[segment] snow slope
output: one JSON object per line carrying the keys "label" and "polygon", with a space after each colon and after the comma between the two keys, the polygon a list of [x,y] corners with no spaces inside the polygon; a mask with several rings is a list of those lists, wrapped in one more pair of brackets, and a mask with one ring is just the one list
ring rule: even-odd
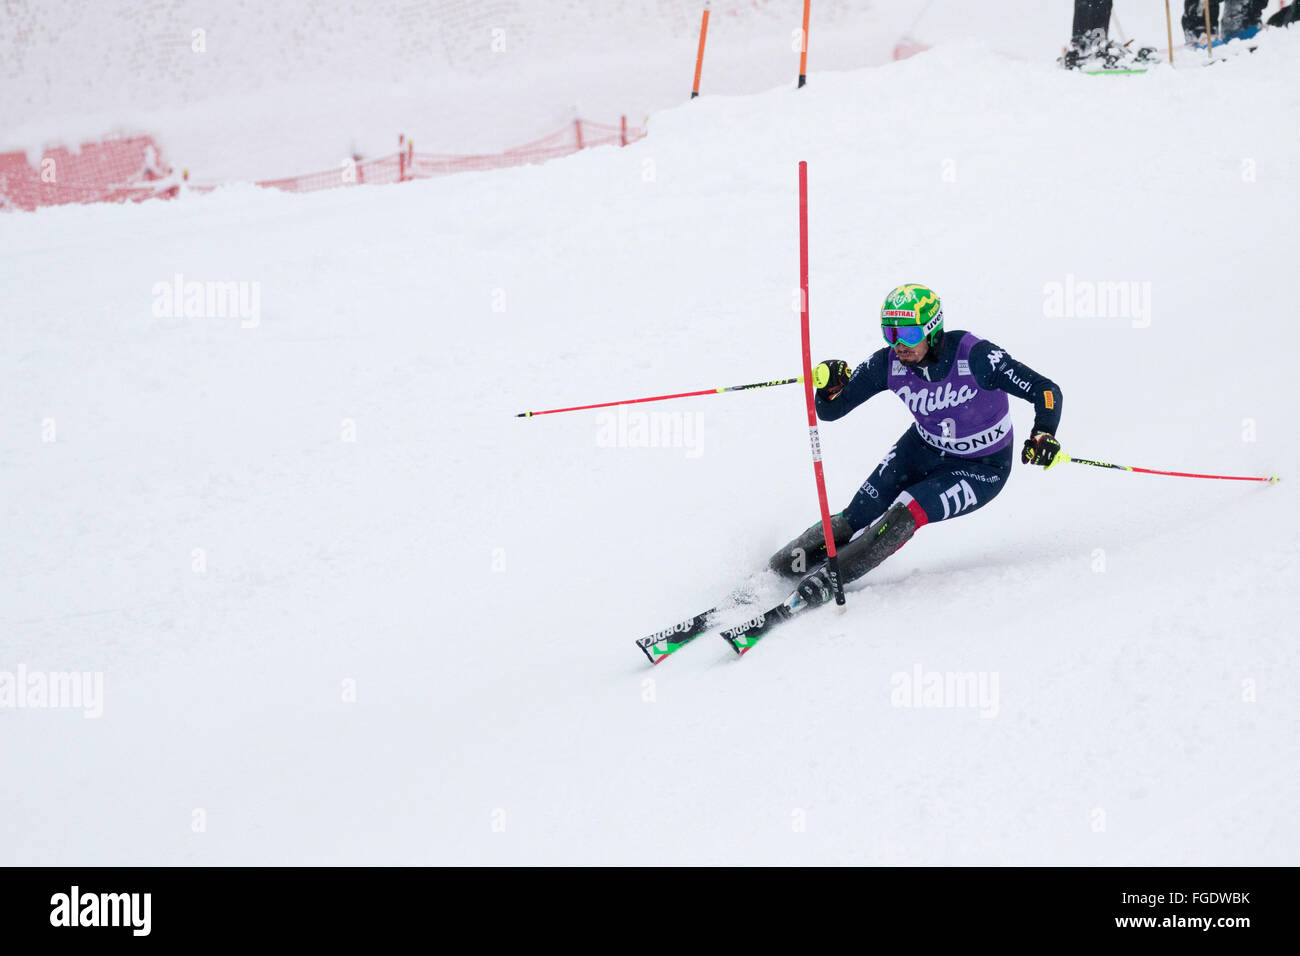
{"label": "snow slope", "polygon": [[[632,641],[710,602],[816,516],[800,393],[791,387],[643,407],[688,416],[694,448],[618,447],[595,412],[519,420],[515,411],[770,379],[798,369],[796,161],[810,162],[814,353],[856,362],[878,346],[874,310],[893,284],[922,280],[942,293],[949,325],[986,335],[1063,386],[1062,443],[1073,454],[1160,468],[1296,476],[1290,275],[1300,153],[1292,125],[1300,35],[1281,35],[1254,56],[1209,69],[1091,80],[958,41],[889,67],[815,76],[807,89],[702,99],[655,116],[648,139],[540,166],[298,196],[238,187],[168,203],[52,209],[0,218],[0,501],[0,670],[103,672],[103,711],[0,709],[1,859],[8,863],[869,863],[1296,864],[1297,858],[1296,486],[1181,480],[1064,465],[1046,473],[1018,467],[1002,497],[975,515],[925,530],[851,595],[845,616],[824,612],[790,623],[741,661],[711,636],[652,671]],[[832,502],[841,507],[909,420],[885,395],[822,432]],[[154,289],[180,272],[188,280],[259,283],[259,319],[158,317]],[[1151,318],[1049,318],[1044,288],[1069,281],[1150,283]],[[997,675],[996,707],[894,707],[895,676],[915,670]],[[1022,436],[1031,409],[1012,403]]]}
{"label": "snow slope", "polygon": [[[95,139],[114,129],[157,134],[168,157],[203,181],[288,175],[329,167],[355,151],[369,157],[395,152],[399,132],[412,137],[422,151],[456,153],[496,152],[561,130],[576,117],[615,123],[624,114],[634,126],[651,112],[682,102],[691,91],[702,5],[696,0],[626,0],[617,4],[572,0],[375,0],[360,6],[351,0],[282,0],[274,4],[204,0],[109,0],[91,5],[10,0],[15,9],[0,25],[0,72],[8,87],[0,112],[0,146],[34,150],[51,140]],[[756,92],[795,79],[799,67],[791,33],[801,24],[802,3],[786,0],[715,0],[710,23],[704,89],[716,93]],[[901,19],[913,19],[921,0],[886,7],[866,0],[818,0],[815,68],[848,69],[888,60]]]}
{"label": "snow slope", "polygon": [[[647,115],[682,103],[691,89],[702,3],[694,0],[372,0],[361,6],[351,0],[101,0],[93,4],[36,0],[8,0],[0,26],[0,150],[26,149],[38,160],[43,145],[96,140],[114,131],[155,134],[167,158],[202,182],[275,178],[330,168],[354,153],[369,157],[394,153],[399,132],[411,136],[421,151],[453,153],[497,152],[554,133],[578,116],[607,123],[625,114],[635,126]],[[810,28],[809,67],[816,73],[886,63],[904,34],[930,43],[975,37],[1006,54],[1049,63],[1069,37],[1069,4],[1027,4],[1014,0],[816,0]],[[800,0],[713,0],[702,84],[708,94],[754,93],[794,82],[799,67],[792,34],[801,24]],[[1117,0],[1115,35],[1164,45],[1164,12],[1147,0]]]}

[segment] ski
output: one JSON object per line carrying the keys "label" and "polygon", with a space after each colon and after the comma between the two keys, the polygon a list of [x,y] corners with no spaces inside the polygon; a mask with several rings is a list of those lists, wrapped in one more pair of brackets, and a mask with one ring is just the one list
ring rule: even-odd
{"label": "ski", "polygon": [[[652,665],[658,664],[711,629],[710,618],[722,608],[715,607],[635,641]],[[771,609],[740,624],[723,630],[721,635],[741,657],[771,629],[808,607],[796,593]]]}
{"label": "ski", "polygon": [[710,618],[717,613],[737,606],[756,603],[759,597],[752,578],[733,590],[724,601],[707,610],[647,636],[636,640],[636,644],[644,653],[652,665],[659,663],[712,628]]}
{"label": "ski", "polygon": [[721,635],[738,655],[742,656],[774,628],[811,607],[796,591],[789,596],[785,601],[739,625],[722,630]]}
{"label": "ski", "polygon": [[715,607],[645,637],[637,639],[636,644],[645,654],[651,664],[656,665],[709,630],[709,619],[719,608]]}

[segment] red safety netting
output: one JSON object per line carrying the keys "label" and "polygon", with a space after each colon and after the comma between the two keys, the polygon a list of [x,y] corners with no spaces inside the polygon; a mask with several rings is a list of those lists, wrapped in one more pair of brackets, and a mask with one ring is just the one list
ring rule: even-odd
{"label": "red safety netting", "polygon": [[450,155],[415,152],[412,144],[392,155],[343,165],[333,170],[272,180],[259,181],[257,185],[296,192],[304,192],[349,185],[393,183],[469,171],[479,171],[537,163],[572,154],[582,149],[605,145],[625,145],[646,136],[645,129],[627,126],[625,120],[618,126],[576,119],[572,124],[555,133],[531,143],[496,154],[470,155]]}
{"label": "red safety netting", "polygon": [[0,153],[0,209],[32,210],[40,206],[109,201],[137,201],[156,196],[175,196],[178,189],[172,170],[165,165],[155,142],[149,136],[137,136],[87,144],[75,151],[62,147],[46,148],[37,167],[32,166],[24,152]]}
{"label": "red safety netting", "polygon": [[905,34],[897,41],[893,50],[893,59],[897,61],[909,58],[930,49],[930,45],[919,41]]}
{"label": "red safety netting", "polygon": [[[151,137],[137,136],[84,145],[76,152],[61,147],[45,150],[38,168],[31,165],[24,152],[0,153],[0,209],[31,210],[41,206],[108,201],[136,201],[153,197],[174,198],[183,188],[205,193],[219,186],[215,183],[181,185],[180,177],[162,161],[159,149]],[[402,148],[392,155],[342,164],[336,169],[302,175],[259,181],[255,185],[295,192],[306,192],[349,185],[388,184],[461,172],[485,170],[544,162],[595,146],[628,144],[645,136],[645,129],[627,126],[625,117],[619,126],[578,120],[552,135],[499,154],[451,155],[415,152],[412,143],[400,139]]]}

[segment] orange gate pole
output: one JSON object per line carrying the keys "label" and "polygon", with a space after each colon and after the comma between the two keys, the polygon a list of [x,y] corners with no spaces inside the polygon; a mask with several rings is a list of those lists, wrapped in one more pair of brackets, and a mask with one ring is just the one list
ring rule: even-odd
{"label": "orange gate pole", "polygon": [[706,1],[703,13],[700,34],[691,100],[698,97],[703,58],[709,17],[709,5]]}
{"label": "orange gate pole", "polygon": [[803,19],[801,38],[801,48],[800,67],[797,87],[802,88],[806,83],[806,66],[808,43],[808,36],[810,20],[810,8],[811,0],[804,0]]}

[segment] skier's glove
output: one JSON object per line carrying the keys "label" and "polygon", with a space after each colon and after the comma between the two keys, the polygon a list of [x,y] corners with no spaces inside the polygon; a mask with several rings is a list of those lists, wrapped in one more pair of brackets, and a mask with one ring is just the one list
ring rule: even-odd
{"label": "skier's glove", "polygon": [[849,380],[852,373],[847,363],[842,360],[835,359],[820,363],[813,371],[813,383],[818,391],[820,397],[826,400],[834,399]]}
{"label": "skier's glove", "polygon": [[1036,431],[1025,442],[1022,450],[1021,459],[1022,463],[1037,465],[1047,468],[1052,466],[1060,449],[1060,444],[1051,434],[1045,431]]}

